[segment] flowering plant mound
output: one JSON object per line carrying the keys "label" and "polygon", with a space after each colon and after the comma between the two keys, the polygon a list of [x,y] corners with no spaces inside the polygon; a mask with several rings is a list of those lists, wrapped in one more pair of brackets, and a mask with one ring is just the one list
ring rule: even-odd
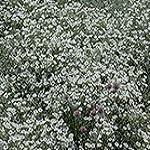
{"label": "flowering plant mound", "polygon": [[111,0],[86,0],[27,0],[3,0],[0,4],[0,108],[0,149],[9,150],[113,150],[150,150],[150,58],[149,46],[150,42],[150,15],[149,17],[150,7],[149,0]]}

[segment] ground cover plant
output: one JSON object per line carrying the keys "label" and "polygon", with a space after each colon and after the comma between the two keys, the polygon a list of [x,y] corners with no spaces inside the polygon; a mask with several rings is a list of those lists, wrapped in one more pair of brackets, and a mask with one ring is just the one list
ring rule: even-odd
{"label": "ground cover plant", "polygon": [[150,4],[149,0],[81,0],[4,0],[0,2],[0,149],[9,150],[150,150]]}

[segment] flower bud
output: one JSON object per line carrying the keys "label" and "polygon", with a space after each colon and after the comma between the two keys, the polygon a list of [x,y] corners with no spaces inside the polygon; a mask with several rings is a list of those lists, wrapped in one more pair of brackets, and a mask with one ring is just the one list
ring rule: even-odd
{"label": "flower bud", "polygon": [[101,115],[104,111],[103,107],[98,107],[97,109],[97,113],[98,111]]}
{"label": "flower bud", "polygon": [[110,83],[106,85],[106,87],[109,91],[112,87],[112,84]]}
{"label": "flower bud", "polygon": [[87,128],[85,126],[81,126],[79,130],[82,134],[83,133],[87,132]]}
{"label": "flower bud", "polygon": [[113,83],[111,90],[112,93],[118,92],[117,91],[119,88],[119,84],[117,83]]}
{"label": "flower bud", "polygon": [[81,112],[79,110],[75,110],[77,111],[74,111],[73,116],[76,117],[80,117],[81,116]]}
{"label": "flower bud", "polygon": [[94,109],[90,111],[90,116],[95,116],[97,112],[95,108]]}
{"label": "flower bud", "polygon": [[118,90],[119,88],[119,84],[117,83],[113,83],[113,89]]}
{"label": "flower bud", "polygon": [[69,100],[69,96],[67,95],[65,95],[64,98],[67,102]]}

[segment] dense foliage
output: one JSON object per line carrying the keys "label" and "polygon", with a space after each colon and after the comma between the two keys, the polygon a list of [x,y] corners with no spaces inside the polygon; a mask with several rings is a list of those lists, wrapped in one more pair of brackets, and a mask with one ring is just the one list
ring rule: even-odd
{"label": "dense foliage", "polygon": [[9,150],[110,150],[150,150],[150,44],[150,4],[149,0],[91,0],[23,0],[4,0],[0,2],[0,149]]}

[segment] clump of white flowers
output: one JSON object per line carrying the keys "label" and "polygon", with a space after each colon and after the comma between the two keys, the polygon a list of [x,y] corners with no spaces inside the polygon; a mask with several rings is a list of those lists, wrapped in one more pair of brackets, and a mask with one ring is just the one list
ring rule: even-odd
{"label": "clump of white flowers", "polygon": [[150,7],[148,0],[116,1],[101,0],[97,1],[93,0],[86,1],[82,0],[21,0],[17,1],[13,0],[3,0],[0,4],[0,91],[0,149],[19,150],[96,150],[146,150],[150,149],[150,69],[150,55],[149,51],[150,39]]}

